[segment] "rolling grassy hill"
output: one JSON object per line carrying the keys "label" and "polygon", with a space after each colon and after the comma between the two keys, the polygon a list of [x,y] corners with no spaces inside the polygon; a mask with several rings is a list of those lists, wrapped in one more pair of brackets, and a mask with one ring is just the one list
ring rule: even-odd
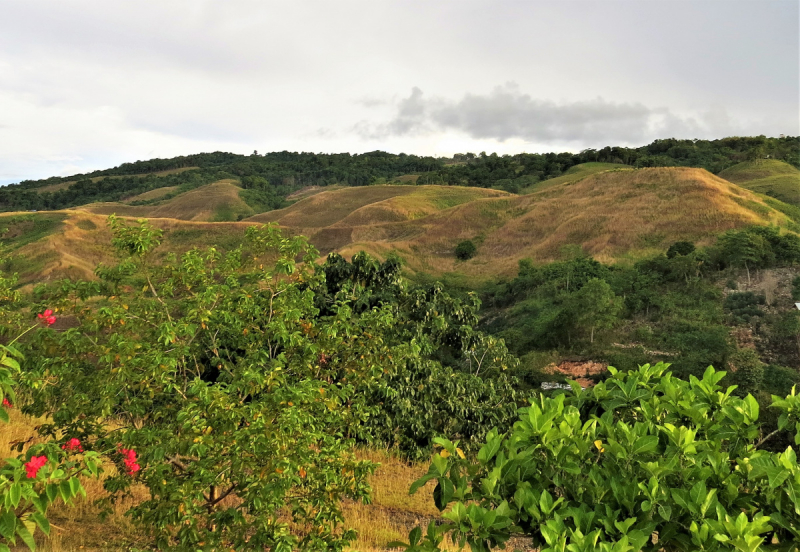
{"label": "rolling grassy hill", "polygon": [[[111,255],[104,216],[113,213],[121,216],[153,218],[153,224],[165,230],[164,250],[182,251],[195,245],[233,245],[249,224],[275,222],[291,234],[306,234],[323,255],[336,250],[347,257],[361,250],[383,257],[393,250],[403,257],[409,270],[434,274],[461,273],[466,277],[480,279],[515,274],[520,258],[548,261],[560,258],[566,246],[578,246],[602,262],[633,260],[665,250],[677,240],[688,240],[705,245],[726,230],[756,224],[769,224],[797,228],[787,215],[771,206],[780,202],[754,193],[699,168],[632,169],[596,164],[587,168],[578,167],[559,181],[523,195],[475,187],[386,185],[317,190],[287,208],[252,216],[240,222],[216,223],[253,212],[238,196],[239,189],[232,180],[221,180],[152,205],[137,206],[120,203],[101,203],[59,212],[23,215],[27,217],[60,216],[58,232],[51,228],[35,241],[16,245],[15,251],[38,261],[29,265],[46,278],[74,275],[91,276],[94,266]],[[454,250],[459,241],[470,239],[478,245],[475,257],[465,262],[456,260]],[[0,216],[0,227],[16,215]]]}
{"label": "rolling grassy hill", "polygon": [[755,192],[770,196],[792,205],[800,206],[800,170],[789,164],[782,161],[769,159],[761,159],[737,164],[719,173],[720,177]]}
{"label": "rolling grassy hill", "polygon": [[633,169],[629,165],[615,163],[590,162],[574,166],[567,170],[563,175],[536,183],[520,191],[521,194],[525,194],[575,182],[589,176],[602,172],[612,170]]}
{"label": "rolling grassy hill", "polygon": [[[475,200],[412,221],[374,220],[368,228],[336,226],[338,242],[327,239],[334,226],[318,232],[311,238],[323,251],[327,248],[336,249],[347,255],[362,249],[381,255],[397,249],[412,269],[436,273],[459,272],[478,277],[515,273],[519,259],[530,258],[540,261],[558,259],[565,245],[579,245],[586,252],[603,261],[635,259],[664,250],[678,239],[708,244],[718,234],[730,229],[755,224],[790,224],[787,216],[769,206],[758,196],[701,169],[685,168],[656,168],[601,172],[574,182],[566,182],[523,196],[508,196]],[[456,243],[471,238],[478,246],[476,257],[466,262],[457,261],[453,253]],[[319,194],[318,201],[324,201],[324,194]]]}
{"label": "rolling grassy hill", "polygon": [[[245,217],[253,214],[253,210],[239,197],[240,188],[233,179],[225,179],[181,194],[163,202],[152,205],[138,206],[120,202],[95,203],[78,208],[96,214],[125,216],[139,218],[168,218],[193,221],[227,221],[236,220],[240,216]],[[159,192],[165,195],[170,192],[161,192],[167,188],[159,188],[128,199],[130,200],[147,200],[159,197]]]}

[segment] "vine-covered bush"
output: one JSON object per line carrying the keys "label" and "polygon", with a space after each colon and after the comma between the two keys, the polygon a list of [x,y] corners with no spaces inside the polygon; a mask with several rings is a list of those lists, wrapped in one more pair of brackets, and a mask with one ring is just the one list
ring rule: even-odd
{"label": "vine-covered bush", "polygon": [[[457,442],[441,440],[442,451],[434,457],[428,473],[413,485],[412,492],[431,479],[438,482],[433,496],[447,521],[443,526],[429,525],[427,535],[415,528],[405,546],[407,552],[437,550],[447,532],[460,543],[469,543],[473,551],[485,551],[503,545],[512,535],[527,535],[542,552],[639,551],[797,550],[800,539],[800,467],[793,447],[776,454],[759,448],[777,433],[762,435],[758,423],[760,406],[752,396],[740,398],[717,384],[725,374],[709,367],[702,379],[679,380],[671,376],[665,364],[642,366],[638,371],[618,372],[612,368],[612,377],[592,388],[554,397],[542,397],[520,411],[518,420],[509,434],[491,433],[475,459],[466,459]],[[800,397],[794,392],[784,399],[773,397],[772,407],[781,411],[776,432],[792,431],[795,444],[800,444]]]}

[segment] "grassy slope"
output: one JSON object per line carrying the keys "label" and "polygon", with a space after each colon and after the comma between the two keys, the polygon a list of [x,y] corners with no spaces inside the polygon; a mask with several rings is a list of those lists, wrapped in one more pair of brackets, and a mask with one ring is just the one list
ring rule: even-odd
{"label": "grassy slope", "polygon": [[[648,169],[601,172],[571,183],[567,182],[525,195],[472,201],[413,222],[376,224],[362,232],[353,232],[353,244],[337,247],[346,255],[362,249],[381,254],[391,249],[399,249],[411,268],[436,273],[456,271],[480,277],[515,273],[519,259],[528,257],[539,260],[557,259],[564,245],[577,244],[600,260],[608,261],[639,257],[666,249],[674,241],[685,239],[707,243],[719,232],[752,224],[787,224],[787,217],[768,206],[756,195],[699,169],[685,168]],[[463,239],[474,239],[479,245],[476,257],[466,262],[457,262],[453,255],[454,246]]]}
{"label": "grassy slope", "polygon": [[158,188],[136,195],[124,199],[123,203],[129,203],[137,201],[146,201],[155,200],[177,191],[179,187],[177,186],[170,186],[168,187]]}
{"label": "grassy slope", "polygon": [[755,192],[767,195],[796,206],[800,206],[800,170],[782,161],[767,159],[739,163],[721,172],[720,177]]}
{"label": "grassy slope", "polygon": [[143,206],[133,206],[118,202],[97,203],[78,208],[92,213],[108,215],[115,214],[122,216],[150,218],[169,218],[192,221],[236,220],[236,216],[240,214],[246,216],[252,214],[252,209],[238,197],[240,189],[232,179],[225,179],[181,194],[160,204]]}
{"label": "grassy slope", "polygon": [[[110,260],[110,242],[103,215],[114,212],[127,217],[153,217],[153,224],[167,231],[162,249],[178,251],[209,244],[232,245],[241,238],[248,224],[275,221],[290,233],[307,235],[323,255],[335,250],[347,256],[362,250],[384,257],[391,251],[397,251],[412,271],[436,274],[459,273],[471,279],[515,274],[519,259],[552,260],[560,257],[563,246],[576,244],[598,259],[607,262],[638,258],[665,250],[672,242],[685,239],[707,245],[724,230],[755,224],[792,225],[788,217],[767,204],[776,203],[702,170],[691,168],[657,168],[633,170],[604,170],[576,180],[568,180],[522,196],[488,189],[434,186],[372,186],[324,191],[303,199],[288,208],[257,215],[238,223],[209,223],[219,212],[219,206],[238,201],[238,188],[226,180],[181,195],[157,205],[96,204],[80,210],[70,210],[62,231],[18,250],[28,256],[50,254],[41,275],[50,278],[78,273],[90,277],[97,262]],[[457,242],[471,238],[478,246],[476,257],[466,262],[457,261],[453,253]],[[97,230],[85,230],[87,219]]]}
{"label": "grassy slope", "polygon": [[520,194],[527,194],[558,186],[564,184],[573,183],[586,177],[602,172],[611,170],[630,169],[628,165],[612,163],[590,162],[573,166],[560,176],[539,182],[522,190]]}

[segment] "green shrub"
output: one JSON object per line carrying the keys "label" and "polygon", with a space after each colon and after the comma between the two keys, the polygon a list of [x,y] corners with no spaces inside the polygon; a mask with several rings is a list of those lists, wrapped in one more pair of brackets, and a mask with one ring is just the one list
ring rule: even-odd
{"label": "green shrub", "polygon": [[693,243],[686,241],[679,241],[672,244],[669,248],[667,252],[667,257],[671,259],[677,256],[685,256],[695,251],[695,247]]}
{"label": "green shrub", "polygon": [[475,255],[477,248],[474,243],[470,240],[466,240],[461,242],[456,246],[455,250],[455,254],[458,259],[464,261],[471,259]]}
{"label": "green shrub", "polygon": [[592,552],[721,551],[795,550],[800,537],[800,467],[792,446],[777,454],[760,448],[778,433],[791,433],[795,445],[800,444],[800,396],[794,392],[784,399],[773,397],[771,407],[781,412],[776,434],[762,435],[759,424],[759,403],[750,395],[742,399],[718,384],[725,374],[709,367],[702,377],[685,381],[672,377],[665,364],[659,364],[626,373],[610,369],[610,378],[589,389],[552,397],[541,396],[521,411],[512,431],[506,434],[491,432],[476,458],[465,458],[457,442],[438,440],[443,450],[433,458],[428,473],[412,485],[412,493],[432,479],[438,483],[432,497],[446,520],[441,526],[432,521],[424,538],[419,528],[412,531],[406,552],[436,551],[446,535],[478,552],[502,547],[512,535],[526,535],[541,552]]}
{"label": "green shrub", "polygon": [[750,322],[753,317],[764,317],[764,312],[758,307],[765,304],[765,296],[749,292],[743,292],[731,293],[725,298],[724,307],[729,313],[734,323],[742,324]]}

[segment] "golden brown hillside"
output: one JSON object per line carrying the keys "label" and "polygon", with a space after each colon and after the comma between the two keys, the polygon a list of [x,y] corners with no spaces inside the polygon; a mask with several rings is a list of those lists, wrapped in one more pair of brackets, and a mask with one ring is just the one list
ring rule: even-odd
{"label": "golden brown hillside", "polygon": [[[666,250],[674,241],[687,240],[706,245],[725,230],[756,224],[788,225],[788,218],[765,203],[758,195],[698,168],[654,168],[604,171],[520,196],[490,189],[436,186],[376,186],[339,189],[315,193],[287,208],[254,216],[241,222],[218,223],[206,222],[221,205],[238,200],[238,188],[227,180],[185,193],[159,205],[138,207],[121,204],[97,204],[74,210],[62,211],[59,230],[16,249],[15,254],[24,254],[42,277],[52,279],[68,275],[89,277],[98,262],[111,260],[110,238],[104,222],[108,213],[134,217],[154,217],[152,223],[166,232],[160,254],[213,244],[230,247],[240,240],[248,224],[275,221],[290,233],[307,235],[323,255],[335,250],[347,256],[362,250],[384,257],[393,250],[401,254],[410,270],[439,274],[456,271],[475,278],[515,274],[519,259],[530,258],[541,261],[559,258],[565,245],[577,245],[601,261],[631,260]],[[455,245],[469,238],[478,245],[476,257],[465,262],[455,260]],[[0,216],[0,225],[18,215]],[[42,213],[30,216],[55,216]]]}
{"label": "golden brown hillside", "polygon": [[[335,249],[347,255],[362,249],[382,255],[393,249],[398,250],[412,269],[437,273],[458,271],[477,276],[514,273],[519,260],[527,257],[539,260],[557,259],[564,245],[576,244],[598,259],[607,261],[638,257],[664,250],[674,241],[686,239],[706,244],[724,230],[755,224],[786,224],[786,216],[768,206],[754,194],[700,169],[686,168],[657,168],[604,172],[527,195],[477,199],[412,220],[373,217],[368,225],[347,224],[347,218],[312,235],[312,241],[323,251]],[[478,244],[477,256],[468,262],[457,262],[453,253],[456,243],[471,238]],[[318,201],[324,202],[324,194],[319,194]]]}
{"label": "golden brown hillside", "polygon": [[[247,216],[254,212],[239,196],[240,189],[232,179],[225,179],[184,193],[156,205],[134,206],[119,202],[96,203],[77,208],[81,210],[105,215],[115,214],[122,216],[141,218],[169,218],[194,221],[235,220],[238,215]],[[150,194],[159,190],[154,190],[141,195]],[[139,198],[140,199],[153,199],[151,197]]]}

